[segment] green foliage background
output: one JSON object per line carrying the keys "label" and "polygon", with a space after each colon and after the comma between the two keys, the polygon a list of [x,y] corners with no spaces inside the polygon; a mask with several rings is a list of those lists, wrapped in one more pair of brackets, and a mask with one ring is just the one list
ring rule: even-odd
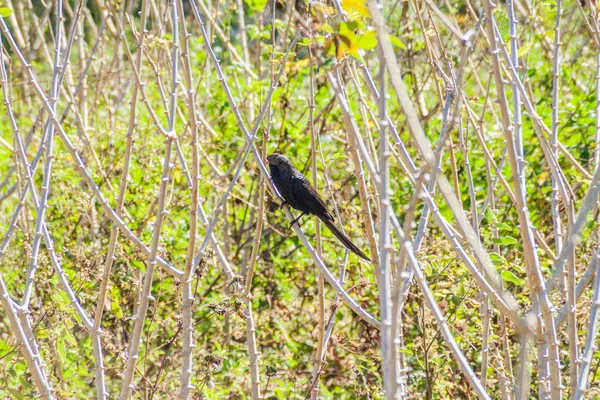
{"label": "green foliage background", "polygon": [[[363,83],[354,85],[348,71],[356,71],[358,49],[366,50],[362,60],[374,75],[379,67],[369,16],[351,13],[354,23],[344,25],[335,18],[328,24],[312,24],[315,36],[297,46],[274,93],[269,124],[261,126],[256,144],[268,139],[268,152],[282,151],[312,180],[309,110],[310,84],[313,79],[319,170],[317,181],[325,197],[339,207],[348,236],[367,249],[357,190],[341,113],[325,74],[340,65],[353,112],[365,138],[377,147],[379,132],[369,111],[378,114]],[[251,294],[260,354],[261,389],[267,398],[304,399],[309,391],[317,341],[317,269],[270,196]],[[199,398],[249,398],[248,352],[241,301],[210,251],[194,278],[195,367],[192,380]],[[108,28],[87,77],[88,114],[84,136],[74,111],[68,113],[62,124],[85,158],[86,166],[113,207],[122,171],[133,74],[116,32]],[[58,139],[55,151],[47,224],[66,274],[85,310],[93,315],[112,224],[76,172],[73,162]],[[30,313],[49,377],[60,398],[94,398],[92,343],[58,282],[43,246]],[[232,176],[233,167],[245,141],[199,33],[199,28],[191,13],[184,18],[190,33],[191,59],[201,113],[213,130],[200,129],[202,207],[211,215]],[[426,37],[448,53],[435,56],[457,68],[461,47],[439,21],[422,14],[427,28],[424,32],[410,1],[384,5],[406,84],[420,112],[425,133],[435,145],[441,131],[445,84],[429,61]],[[261,78],[251,80],[216,35],[212,44],[247,126],[251,126],[299,21],[287,4],[248,1],[244,3],[252,70]],[[561,54],[560,141],[588,171],[592,171],[596,117],[596,57],[573,1],[563,2],[564,20]],[[322,399],[383,399],[378,331],[361,321],[345,305],[333,303],[335,292],[326,284],[328,310],[336,310],[336,324],[319,386]],[[432,224],[418,256],[435,296],[472,367],[477,371],[481,361],[481,295],[466,268],[461,264],[436,226]],[[449,352],[419,292],[413,286],[403,312],[403,350],[411,398],[472,398],[471,392]],[[158,270],[138,365],[136,398],[174,398],[179,385],[181,283]],[[102,325],[108,392],[118,393],[141,280],[146,269],[146,257],[121,236],[110,280],[109,301]],[[152,240],[165,139],[156,129],[142,101],[138,101],[134,153],[125,203],[127,224],[146,245]],[[551,127],[552,47],[555,2],[531,1],[521,19],[519,39],[522,78],[545,124]],[[531,306],[515,209],[503,188],[497,184],[495,209],[487,209],[479,233],[508,289],[524,308]],[[246,270],[253,240],[260,183],[257,163],[249,158],[214,233],[237,274]],[[486,104],[486,91],[495,92],[488,62],[490,49],[480,35],[464,79],[465,103],[480,115],[487,145],[498,163],[506,148],[493,97]],[[528,115],[523,116],[523,128],[528,204],[533,223],[552,248],[553,228],[550,207],[551,178]],[[168,214],[161,234],[161,256],[183,270],[190,231],[190,191],[180,162],[174,162],[168,193]],[[154,61],[143,66],[147,102],[167,126],[162,88],[169,89],[171,38],[163,20],[150,19],[146,56]],[[43,120],[36,118],[42,105],[27,85],[27,79],[12,50],[6,48],[13,108],[23,137],[32,132],[27,154],[32,161],[41,145]],[[13,299],[22,297],[37,214],[29,198],[0,268]],[[0,119],[0,134],[7,144],[0,146],[0,232],[4,238],[24,184],[22,167],[15,164],[13,133],[5,113]],[[0,397],[20,399],[36,395],[5,315],[0,314]],[[350,254],[344,286],[362,307],[378,317],[378,293],[374,269]],[[53,47],[53,10],[27,54],[40,83],[48,90],[53,72],[39,41]],[[467,127],[469,160],[480,208],[490,189],[483,152],[471,127]],[[470,209],[464,157],[458,146],[458,130],[450,131],[454,162],[445,150],[443,172],[459,181],[458,194],[466,211]],[[401,221],[413,192],[409,179],[392,159],[392,205]],[[219,9],[218,22],[240,54],[238,1],[213,3]],[[339,274],[345,251],[329,232],[323,232],[323,258],[335,276]],[[477,23],[461,0],[437,5],[465,32]],[[191,159],[186,97],[182,87],[178,100],[183,118],[176,118],[176,129],[185,160]],[[388,112],[415,160],[420,160],[394,96],[389,97]],[[65,108],[84,59],[76,45],[72,52],[70,76],[58,103],[59,114]],[[491,343],[497,345],[507,335],[515,363],[519,343],[511,328],[500,332],[500,314],[493,310]],[[591,233],[596,223],[591,220],[578,249],[578,271],[584,271],[596,242]],[[589,181],[563,157],[560,162],[580,201]],[[31,10],[17,16],[32,39],[35,35],[34,25],[47,11],[37,2]],[[492,351],[488,389],[498,394],[499,351]],[[506,6],[500,3],[495,14],[504,40],[508,41]],[[590,293],[585,293],[576,310],[585,325],[589,314]],[[315,243],[315,219],[305,217],[301,227]],[[124,32],[131,52],[137,52],[135,33],[128,24]],[[552,260],[538,249],[546,278],[551,275]],[[86,29],[82,42],[87,54],[97,39]],[[592,394],[598,392],[598,359],[590,376]],[[98,25],[104,12],[90,3],[89,16]],[[39,189],[43,176],[43,157],[34,177]],[[441,203],[441,214],[452,222],[451,212]],[[492,239],[492,224],[500,229],[500,240]],[[117,17],[127,1],[113,3]],[[506,180],[512,175],[507,162],[501,170]],[[138,6],[130,16],[139,30]],[[311,68],[308,47],[317,54]],[[586,331],[581,324],[580,341],[585,340]],[[331,191],[326,189],[324,175],[331,182]],[[201,243],[206,226],[198,231]],[[154,2],[159,11],[167,6]]]}

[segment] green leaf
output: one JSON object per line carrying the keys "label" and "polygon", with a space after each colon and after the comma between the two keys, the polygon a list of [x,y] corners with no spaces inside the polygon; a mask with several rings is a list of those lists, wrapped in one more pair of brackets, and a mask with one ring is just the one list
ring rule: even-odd
{"label": "green leaf", "polygon": [[406,50],[407,48],[405,44],[398,38],[392,35],[389,35],[390,42],[395,46],[403,50]]}
{"label": "green leaf", "polygon": [[506,281],[513,283],[516,285],[521,286],[523,285],[523,280],[518,277],[513,273],[510,271],[505,271],[501,273],[501,275],[503,280]]}
{"label": "green leaf", "polygon": [[111,309],[113,313],[118,319],[122,319],[123,317],[123,312],[118,302],[119,301],[111,301]]}
{"label": "green leaf", "polygon": [[496,221],[496,217],[495,216],[489,207],[485,210],[486,218],[490,224]]}
{"label": "green leaf", "polygon": [[300,46],[304,46],[307,47],[313,44],[313,40],[308,38],[304,38],[301,42],[298,42],[299,47]]}
{"label": "green leaf", "polygon": [[245,2],[252,11],[257,12],[262,12],[265,7],[267,3],[267,0],[245,0]]}
{"label": "green leaf", "polygon": [[377,47],[377,42],[378,44],[376,33],[373,31],[368,31],[358,37],[357,45],[360,49],[367,50],[371,50]]}
{"label": "green leaf", "polygon": [[6,7],[0,7],[0,16],[4,18],[8,17],[12,14],[12,10],[10,8]]}
{"label": "green leaf", "polygon": [[140,261],[136,260],[135,259],[132,263],[133,266],[143,271],[147,270],[146,269],[146,267],[144,263]]}
{"label": "green leaf", "polygon": [[497,226],[498,230],[501,231],[507,231],[512,232],[513,230],[513,228],[507,224],[505,223],[498,223]]}
{"label": "green leaf", "polygon": [[52,295],[52,299],[54,303],[58,308],[60,311],[65,312],[69,312],[70,300],[65,292],[59,291],[61,292],[57,292]]}
{"label": "green leaf", "polygon": [[10,392],[12,396],[11,398],[16,400],[20,400],[25,398],[23,393],[20,393],[22,392],[15,389],[9,388],[8,389],[9,393]]}
{"label": "green leaf", "polygon": [[64,362],[67,360],[66,355],[66,353],[64,344],[64,340],[61,336],[57,342],[56,345],[56,349],[61,361]]}
{"label": "green leaf", "polygon": [[331,25],[325,23],[321,25],[321,30],[327,33],[332,34],[335,32],[331,26]]}
{"label": "green leaf", "polygon": [[494,239],[494,243],[496,244],[505,245],[511,245],[516,244],[518,243],[517,239],[514,238],[509,236],[504,236],[497,239]]}
{"label": "green leaf", "polygon": [[526,273],[526,270],[522,264],[516,263],[512,263],[514,264],[511,264],[512,269],[516,271],[517,273],[524,274]]}
{"label": "green leaf", "polygon": [[72,333],[68,331],[66,331],[63,333],[63,337],[66,342],[70,345],[74,347],[77,347],[78,345],[76,340]]}
{"label": "green leaf", "polygon": [[499,254],[495,252],[491,252],[490,254],[489,252],[490,259],[495,263],[506,264],[506,262],[507,262],[505,258]]}
{"label": "green leaf", "polygon": [[[44,329],[39,329],[41,330],[37,330],[35,334],[36,339],[44,339],[49,337],[49,333],[48,330]],[[2,353],[0,350],[0,354]]]}
{"label": "green leaf", "polygon": [[358,58],[359,56],[357,44],[358,40],[353,28],[347,23],[341,22],[339,26],[339,33],[338,37],[344,44],[347,48],[347,52]]}
{"label": "green leaf", "polygon": [[19,381],[22,387],[23,390],[24,388],[24,391],[28,391],[32,388],[32,384],[26,379],[25,380],[25,376],[21,375],[20,377],[19,375]]}
{"label": "green leaf", "polygon": [[362,24],[355,20],[350,20],[346,22],[343,23],[347,26],[347,28],[350,30],[354,32],[355,31],[360,28],[361,28]]}
{"label": "green leaf", "polygon": [[590,220],[586,223],[586,227],[589,229],[593,229],[595,228],[597,223],[594,219]]}
{"label": "green leaf", "polygon": [[531,50],[533,43],[534,42],[531,42],[527,43],[517,50],[517,56],[520,57],[524,56],[525,55]]}

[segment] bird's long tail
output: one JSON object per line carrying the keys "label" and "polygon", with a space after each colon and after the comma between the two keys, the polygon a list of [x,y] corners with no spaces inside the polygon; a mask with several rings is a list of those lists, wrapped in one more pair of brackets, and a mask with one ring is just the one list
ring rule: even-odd
{"label": "bird's long tail", "polygon": [[336,227],[334,221],[326,219],[321,219],[323,222],[329,229],[348,249],[364,259],[370,262],[372,260],[364,254],[356,245],[354,245],[348,237]]}

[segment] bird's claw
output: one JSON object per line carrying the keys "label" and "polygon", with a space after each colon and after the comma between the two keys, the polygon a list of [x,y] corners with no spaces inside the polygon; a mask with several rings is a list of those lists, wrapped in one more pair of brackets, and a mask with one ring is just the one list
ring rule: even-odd
{"label": "bird's claw", "polygon": [[292,221],[291,222],[289,225],[289,227],[291,230],[294,224],[298,224],[299,227],[299,219],[300,221],[301,217],[305,215],[305,213],[301,213],[299,216]]}

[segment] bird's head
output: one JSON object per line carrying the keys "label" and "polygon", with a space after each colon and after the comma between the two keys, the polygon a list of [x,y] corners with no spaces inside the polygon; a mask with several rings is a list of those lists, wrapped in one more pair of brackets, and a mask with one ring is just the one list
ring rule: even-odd
{"label": "bird's head", "polygon": [[272,174],[276,170],[282,173],[291,172],[292,166],[289,160],[284,156],[280,154],[272,154],[266,157],[269,164],[271,172]]}

